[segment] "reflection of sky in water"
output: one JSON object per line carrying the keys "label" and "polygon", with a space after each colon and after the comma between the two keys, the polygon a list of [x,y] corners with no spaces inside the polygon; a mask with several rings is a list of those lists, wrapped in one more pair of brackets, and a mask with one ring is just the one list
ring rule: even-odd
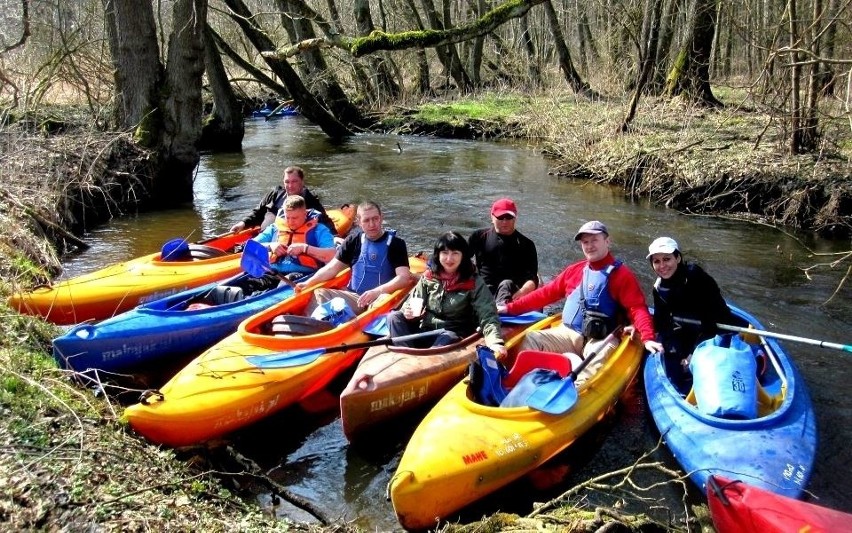
{"label": "reflection of sky in water", "polygon": [[[648,243],[664,234],[679,241],[687,258],[698,262],[719,281],[724,294],[732,301],[754,313],[768,329],[848,343],[852,309],[849,282],[827,311],[819,306],[832,294],[843,273],[822,268],[807,282],[800,268],[828,259],[811,258],[793,238],[767,227],[709,217],[683,216],[671,210],[651,207],[647,200],[627,201],[620,189],[550,176],[548,162],[535,150],[512,144],[366,134],[335,144],[301,118],[248,122],[243,154],[204,156],[195,178],[195,198],[193,207],[121,218],[86,235],[93,248],[67,261],[67,275],[87,272],[114,262],[157,251],[165,241],[180,235],[192,240],[221,233],[246,215],[270,188],[280,183],[283,169],[290,164],[304,167],[308,185],[328,207],[372,198],[383,206],[387,226],[397,229],[412,251],[430,250],[439,234],[450,229],[466,234],[488,224],[490,204],[498,197],[512,195],[520,208],[518,228],[537,243],[541,273],[547,280],[582,255],[572,239],[575,231],[586,220],[599,219],[609,226],[615,252],[637,274],[647,295],[654,277],[645,257]],[[338,516],[359,517],[360,526],[382,530],[398,527],[389,502],[384,501],[384,487],[399,457],[393,453],[380,460],[366,458],[346,445],[338,420],[305,434],[303,444],[280,459],[288,486]],[[787,342],[786,347],[798,361],[817,401],[821,438],[819,465],[811,485],[818,496],[829,496],[823,503],[842,507],[852,489],[852,481],[839,481],[832,471],[845,470],[850,455],[845,452],[852,413],[832,399],[832,392],[849,386],[850,360],[837,353]],[[820,252],[848,249],[848,244],[801,237]],[[648,424],[641,416],[628,424]]]}

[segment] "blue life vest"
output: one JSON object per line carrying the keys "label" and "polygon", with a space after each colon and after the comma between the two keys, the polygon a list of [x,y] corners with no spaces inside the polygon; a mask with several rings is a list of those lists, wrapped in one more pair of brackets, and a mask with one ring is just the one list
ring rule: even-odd
{"label": "blue life vest", "polygon": [[395,276],[395,270],[388,261],[389,246],[395,234],[394,230],[386,230],[387,236],[379,241],[373,241],[367,238],[365,234],[361,233],[361,246],[360,255],[351,267],[352,273],[349,285],[349,290],[361,294],[390,280]]}
{"label": "blue life vest", "polygon": [[609,276],[621,265],[622,261],[617,261],[601,270],[593,270],[586,265],[583,272],[583,279],[567,298],[564,304],[562,315],[563,324],[582,334],[585,310],[593,311],[607,316],[607,331],[612,331],[616,324],[616,315],[619,305],[607,290]]}

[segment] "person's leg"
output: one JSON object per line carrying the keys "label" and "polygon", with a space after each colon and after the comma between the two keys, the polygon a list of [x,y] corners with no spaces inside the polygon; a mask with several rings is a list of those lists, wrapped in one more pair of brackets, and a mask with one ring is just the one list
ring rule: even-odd
{"label": "person's leg", "polygon": [[247,296],[254,293],[264,291],[278,286],[280,280],[274,273],[267,272],[260,278],[247,277],[238,284]]}
{"label": "person's leg", "polygon": [[336,297],[342,298],[356,314],[360,314],[365,310],[358,307],[358,295],[350,291],[339,289],[318,288],[313,292],[313,297],[306,306],[304,315],[309,317],[318,306]]}
{"label": "person's leg", "polygon": [[455,343],[460,341],[462,337],[456,333],[448,330],[444,330],[444,332],[438,335],[431,344],[432,347],[448,346]]}
{"label": "person's leg", "polygon": [[594,356],[593,359],[577,377],[576,383],[579,384],[594,375],[603,365],[616,349],[620,341],[620,337],[605,343],[605,339],[599,340],[592,340],[587,343],[582,352],[584,360]]}
{"label": "person's leg", "polygon": [[[387,315],[387,323],[390,338],[394,338],[419,332],[416,321],[406,319],[402,311],[393,311]],[[400,346],[416,347],[414,340],[406,342],[398,342],[393,344]]]}
{"label": "person's leg", "polygon": [[495,297],[496,305],[504,304],[511,301],[513,294],[519,289],[512,280],[508,279],[502,281],[499,283]]}
{"label": "person's leg", "polygon": [[582,353],[583,343],[583,336],[563,324],[558,325],[560,326],[545,330],[528,332],[521,343],[519,351],[528,350],[533,350],[562,353],[566,352],[570,352],[578,354]]}

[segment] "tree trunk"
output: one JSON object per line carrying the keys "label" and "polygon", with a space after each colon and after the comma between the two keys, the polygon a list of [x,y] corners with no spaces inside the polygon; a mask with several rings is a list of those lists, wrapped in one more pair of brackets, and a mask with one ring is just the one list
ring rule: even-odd
{"label": "tree trunk", "polygon": [[654,76],[650,86],[654,94],[658,94],[665,88],[667,71],[665,69],[670,57],[675,31],[675,22],[680,11],[679,6],[682,0],[668,0],[662,13],[660,19],[660,27],[657,51],[657,56],[654,61]]}
{"label": "tree trunk", "polygon": [[242,140],[244,136],[244,122],[240,103],[235,95],[222,62],[221,55],[216,45],[216,41],[211,28],[206,26],[204,62],[207,77],[214,102],[212,112],[206,118],[203,125],[199,146],[199,150],[210,150],[214,152],[240,152]]}
{"label": "tree trunk", "polygon": [[640,98],[646,84],[654,68],[654,63],[657,56],[657,51],[660,23],[660,16],[662,0],[648,0],[647,8],[644,15],[646,19],[644,24],[647,28],[647,39],[642,52],[642,59],[637,82],[627,113],[618,130],[623,133],[628,131],[635,116]]}
{"label": "tree trunk", "polygon": [[169,39],[165,76],[164,97],[161,104],[163,109],[163,129],[159,139],[160,174],[154,182],[154,195],[161,205],[178,204],[193,201],[193,172],[200,159],[197,144],[201,136],[201,123],[203,107],[201,92],[202,77],[204,72],[204,37],[207,14],[207,0],[176,0],[173,6],[172,18],[175,28]]}
{"label": "tree trunk", "polygon": [[668,75],[666,93],[670,97],[683,96],[690,102],[700,105],[715,107],[722,106],[721,102],[713,95],[709,80],[709,68],[715,24],[717,0],[696,0],[693,13],[690,19],[689,28],[679,53]]}
{"label": "tree trunk", "polygon": [[810,50],[813,63],[809,66],[808,82],[802,127],[802,150],[815,151],[819,141],[818,122],[818,105],[821,89],[821,63],[816,58],[821,57],[821,40],[823,17],[823,0],[813,0],[813,19],[810,29]]}
{"label": "tree trunk", "polygon": [[[301,56],[303,68],[308,79],[313,81],[312,85],[335,116],[347,124],[360,124],[362,120],[360,112],[350,101],[343,90],[333,72],[329,70],[326,60],[320,50],[312,48],[302,52]],[[316,34],[310,21],[296,13],[301,0],[277,0],[278,7],[282,12],[281,16],[282,24],[290,20],[293,33],[291,39],[292,43],[315,38]]]}
{"label": "tree trunk", "polygon": [[521,37],[527,56],[527,60],[529,81],[533,89],[538,89],[541,85],[541,74],[539,69],[537,56],[535,48],[529,28],[528,14],[519,19],[520,28],[522,33]]}
{"label": "tree trunk", "polygon": [[[367,61],[371,68],[375,91],[374,98],[379,101],[394,99],[398,97],[401,91],[399,86],[393,78],[389,65],[390,59],[386,53],[368,55]],[[355,0],[353,7],[358,35],[367,36],[375,30],[368,0]]]}
{"label": "tree trunk", "polygon": [[584,81],[574,67],[569,50],[565,42],[557,14],[550,0],[546,0],[543,4],[550,30],[559,59],[559,64],[565,76],[567,83],[575,93],[594,99],[599,98],[598,93],[591,89],[587,82]]}
{"label": "tree trunk", "polygon": [[800,90],[800,73],[801,69],[797,48],[799,42],[797,4],[796,0],[788,0],[789,34],[790,49],[791,49],[790,59],[792,64],[791,69],[790,120],[790,153],[795,154],[802,153],[802,116]]}
{"label": "tree trunk", "polygon": [[[439,59],[445,69],[448,76],[452,77],[460,91],[469,91],[472,87],[472,83],[462,64],[456,48],[453,44],[446,44],[435,48]],[[432,0],[421,0],[421,4],[429,24],[432,29],[441,31],[444,30],[444,26],[438,17]]]}
{"label": "tree trunk", "polygon": [[[146,146],[153,148],[156,143],[153,137],[147,133],[154,122],[159,122],[158,114],[155,110],[159,109],[158,91],[163,82],[164,71],[160,62],[154,15],[151,3],[138,0],[104,0],[107,35],[113,63],[116,97],[115,120],[118,127],[122,129],[143,128],[137,131],[138,137],[137,141]],[[144,118],[147,126],[142,125]]]}
{"label": "tree trunk", "polygon": [[[326,109],[305,86],[297,74],[285,59],[263,54],[264,59],[273,71],[284,83],[288,92],[299,107],[303,116],[315,123],[330,137],[336,139],[350,136],[354,133]],[[225,4],[232,10],[231,18],[238,24],[254,47],[260,52],[275,52],[275,47],[268,35],[255,24],[254,17],[242,0],[224,0]]]}

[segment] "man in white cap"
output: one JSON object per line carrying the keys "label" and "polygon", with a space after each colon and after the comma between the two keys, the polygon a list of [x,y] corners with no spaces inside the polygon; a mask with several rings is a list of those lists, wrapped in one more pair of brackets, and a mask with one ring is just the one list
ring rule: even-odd
{"label": "man in white cap", "polygon": [[532,292],[538,285],[538,265],[536,248],[534,242],[515,229],[518,213],[515,202],[509,198],[501,198],[492,203],[491,214],[492,227],[475,230],[468,240],[479,272],[498,304],[503,304]]}
{"label": "man in white cap", "polygon": [[599,341],[603,339],[619,325],[630,323],[638,334],[646,349],[653,352],[663,351],[662,345],[656,341],[652,319],[635,273],[610,253],[610,239],[608,229],[599,221],[589,221],[582,225],[573,238],[580,243],[585,259],[569,265],[556,278],[523,297],[505,305],[497,305],[500,313],[518,314],[541,308],[565,298],[561,325],[547,330],[526,333],[520,348],[556,352],[569,352],[582,357],[600,351],[597,361],[601,363],[614,348],[614,344],[602,345]]}

